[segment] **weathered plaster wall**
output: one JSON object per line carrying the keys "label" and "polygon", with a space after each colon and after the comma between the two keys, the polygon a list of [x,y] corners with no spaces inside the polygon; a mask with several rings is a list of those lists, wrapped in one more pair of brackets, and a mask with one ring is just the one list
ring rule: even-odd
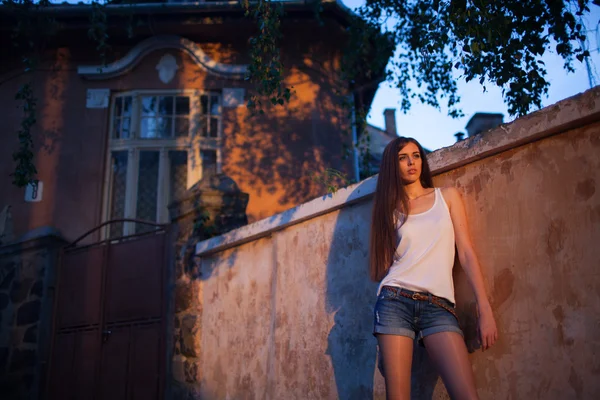
{"label": "weathered plaster wall", "polygon": [[[595,90],[431,155],[436,185],[455,185],[463,193],[474,241],[498,323],[500,341],[490,350],[482,354],[475,338],[475,306],[469,285],[459,266],[454,269],[458,304],[480,396],[485,399],[510,398],[593,398],[600,389],[600,371],[598,329],[600,309],[600,276],[597,272],[600,258],[600,194],[597,188],[600,181],[600,90]],[[208,398],[297,398],[384,399],[384,383],[376,367],[375,341],[371,334],[375,287],[367,278],[368,235],[373,183],[370,179],[327,198],[318,199],[274,217],[197,245],[200,259],[197,316],[201,322],[196,334],[201,354],[200,383],[192,386]],[[416,348],[413,369],[413,398],[448,398],[445,389],[423,350]]]}
{"label": "weathered plaster wall", "polygon": [[[487,398],[593,398],[600,388],[600,342],[597,337],[600,307],[600,250],[597,245],[600,240],[600,175],[600,122],[514,149],[438,176],[435,184],[457,186],[463,192],[475,245],[486,274],[491,301],[497,317],[501,338],[497,345],[486,353],[475,353],[472,358],[480,395]],[[461,273],[459,291],[465,308],[471,300],[470,291]]]}

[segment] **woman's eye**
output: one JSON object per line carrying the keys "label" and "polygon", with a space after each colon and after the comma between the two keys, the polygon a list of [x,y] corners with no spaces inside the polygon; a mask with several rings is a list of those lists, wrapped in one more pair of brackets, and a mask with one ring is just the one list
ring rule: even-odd
{"label": "woman's eye", "polygon": [[415,154],[414,157],[416,158],[420,158],[420,154]]}

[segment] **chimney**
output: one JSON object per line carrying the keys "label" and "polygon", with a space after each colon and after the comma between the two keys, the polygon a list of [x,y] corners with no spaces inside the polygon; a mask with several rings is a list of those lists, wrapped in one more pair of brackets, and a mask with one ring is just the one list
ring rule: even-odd
{"label": "chimney", "polygon": [[465,134],[462,132],[458,132],[453,135],[456,137],[456,142],[463,140]]}
{"label": "chimney", "polygon": [[385,109],[384,112],[385,126],[385,130],[389,136],[396,137],[397,135],[396,122],[395,113],[396,109]]}
{"label": "chimney", "polygon": [[467,124],[465,128],[469,137],[471,137],[485,131],[495,128],[503,123],[503,114],[499,113],[483,113],[479,112],[474,114]]}

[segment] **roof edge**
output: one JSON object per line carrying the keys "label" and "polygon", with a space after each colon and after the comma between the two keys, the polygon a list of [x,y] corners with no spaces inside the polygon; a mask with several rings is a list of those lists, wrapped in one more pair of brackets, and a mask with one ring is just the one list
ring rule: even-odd
{"label": "roof edge", "polygon": [[[188,14],[222,12],[232,11],[233,12],[242,12],[244,9],[241,1],[235,0],[233,1],[201,2],[167,3],[106,4],[105,9],[109,15],[127,15],[131,14],[132,10],[153,14]],[[61,14],[66,17],[70,16],[74,17],[84,15],[92,9],[92,6],[88,4],[75,4],[71,5],[61,4],[38,8],[36,11],[43,14]],[[323,7],[333,11],[346,18],[346,22],[349,22],[351,17],[356,15],[353,11],[339,0],[321,0]],[[282,0],[277,2],[284,6],[284,9],[295,10],[312,10],[314,6],[314,1],[308,0]],[[0,11],[9,9],[9,6],[0,5]]]}

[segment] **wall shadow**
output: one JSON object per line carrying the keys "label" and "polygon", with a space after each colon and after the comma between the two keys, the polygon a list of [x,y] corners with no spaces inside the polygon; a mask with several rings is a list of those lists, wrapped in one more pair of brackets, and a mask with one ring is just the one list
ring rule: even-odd
{"label": "wall shadow", "polygon": [[[368,244],[371,203],[366,201],[340,209],[333,229],[326,270],[327,291],[326,296],[326,312],[334,314],[334,325],[329,332],[327,354],[331,359],[339,399],[373,399],[374,374],[376,367],[376,339],[372,336],[373,308],[377,285],[368,279]],[[352,192],[359,191],[360,185]]]}
{"label": "wall shadow", "polygon": [[[373,322],[373,312],[378,284],[370,280],[368,271],[369,239],[372,204],[372,200],[363,200],[340,210],[332,234],[331,244],[327,261],[327,313],[334,313],[334,325],[329,332],[327,354],[331,359],[339,399],[385,399],[384,380],[379,373],[376,337],[372,336]],[[411,399],[432,399],[440,390],[441,380],[424,348],[415,341],[413,348],[413,359],[411,381]],[[359,185],[352,193],[361,190]]]}

